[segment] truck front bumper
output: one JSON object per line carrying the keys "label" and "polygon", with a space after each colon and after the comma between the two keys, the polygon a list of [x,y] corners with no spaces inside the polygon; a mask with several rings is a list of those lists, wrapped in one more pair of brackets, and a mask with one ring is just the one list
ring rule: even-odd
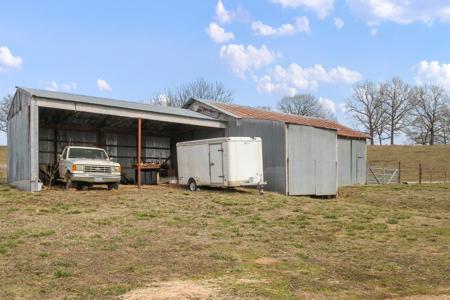
{"label": "truck front bumper", "polygon": [[72,174],[72,181],[79,182],[84,182],[96,184],[115,183],[119,183],[121,179],[121,175],[106,174],[98,173],[100,174],[82,173],[76,173]]}

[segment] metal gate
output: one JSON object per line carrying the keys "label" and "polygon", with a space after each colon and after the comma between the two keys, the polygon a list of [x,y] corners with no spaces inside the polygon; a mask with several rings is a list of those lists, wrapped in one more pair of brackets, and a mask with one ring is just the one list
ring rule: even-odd
{"label": "metal gate", "polygon": [[399,170],[397,169],[389,169],[380,167],[368,166],[367,175],[367,184],[395,184],[399,183]]}

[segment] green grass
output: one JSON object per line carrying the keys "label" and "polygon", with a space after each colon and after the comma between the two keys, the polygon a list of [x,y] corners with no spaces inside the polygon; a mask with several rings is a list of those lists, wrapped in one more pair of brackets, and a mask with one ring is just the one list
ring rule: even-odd
{"label": "green grass", "polygon": [[38,194],[27,193],[0,186],[0,299],[87,299],[111,299],[138,288],[175,280],[199,282],[212,285],[217,297],[285,299],[306,298],[381,298],[416,295],[450,294],[448,265],[450,260],[450,185],[404,185],[400,186],[364,186],[341,189],[339,199],[325,200],[302,197],[287,197],[269,192],[260,197],[256,191],[240,190],[225,192],[221,190],[204,190],[194,193],[168,186],[147,186],[140,191],[133,187],[122,187],[117,191],[95,190],[87,192],[48,190]]}

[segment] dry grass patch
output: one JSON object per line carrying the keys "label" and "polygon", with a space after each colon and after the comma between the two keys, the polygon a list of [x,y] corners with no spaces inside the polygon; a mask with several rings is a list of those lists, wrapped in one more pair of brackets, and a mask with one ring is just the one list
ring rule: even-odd
{"label": "dry grass patch", "polygon": [[446,185],[355,187],[341,190],[339,199],[321,200],[302,197],[285,197],[271,192],[259,197],[256,191],[246,190],[227,191],[219,190],[204,190],[194,193],[168,186],[147,186],[140,191],[133,187],[122,186],[119,191],[95,190],[86,192],[54,190],[31,194],[0,185],[0,299],[112,299],[125,295],[158,290],[161,295],[176,295],[187,284],[202,295],[210,293],[210,298],[258,298],[262,299],[325,298],[380,298],[418,295],[449,294],[450,228],[450,187]]}
{"label": "dry grass patch", "polygon": [[423,181],[439,181],[450,180],[450,145],[435,145],[431,146],[413,145],[387,145],[385,146],[367,146],[367,164],[370,166],[375,166],[389,168],[398,168],[398,163],[401,162],[401,173],[402,181],[418,181],[418,177],[419,171],[418,166],[422,163]]}

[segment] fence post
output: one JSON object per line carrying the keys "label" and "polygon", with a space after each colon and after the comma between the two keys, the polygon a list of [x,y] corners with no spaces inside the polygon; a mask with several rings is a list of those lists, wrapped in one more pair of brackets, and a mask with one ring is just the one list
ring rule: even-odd
{"label": "fence post", "polygon": [[447,169],[445,169],[444,174],[444,185],[447,181]]}
{"label": "fence post", "polygon": [[422,165],[423,164],[419,163],[419,184],[422,184]]}
{"label": "fence post", "polygon": [[399,160],[398,167],[398,183],[401,184],[401,163]]}
{"label": "fence post", "polygon": [[431,169],[430,172],[430,183],[432,183],[432,181],[433,169]]}

